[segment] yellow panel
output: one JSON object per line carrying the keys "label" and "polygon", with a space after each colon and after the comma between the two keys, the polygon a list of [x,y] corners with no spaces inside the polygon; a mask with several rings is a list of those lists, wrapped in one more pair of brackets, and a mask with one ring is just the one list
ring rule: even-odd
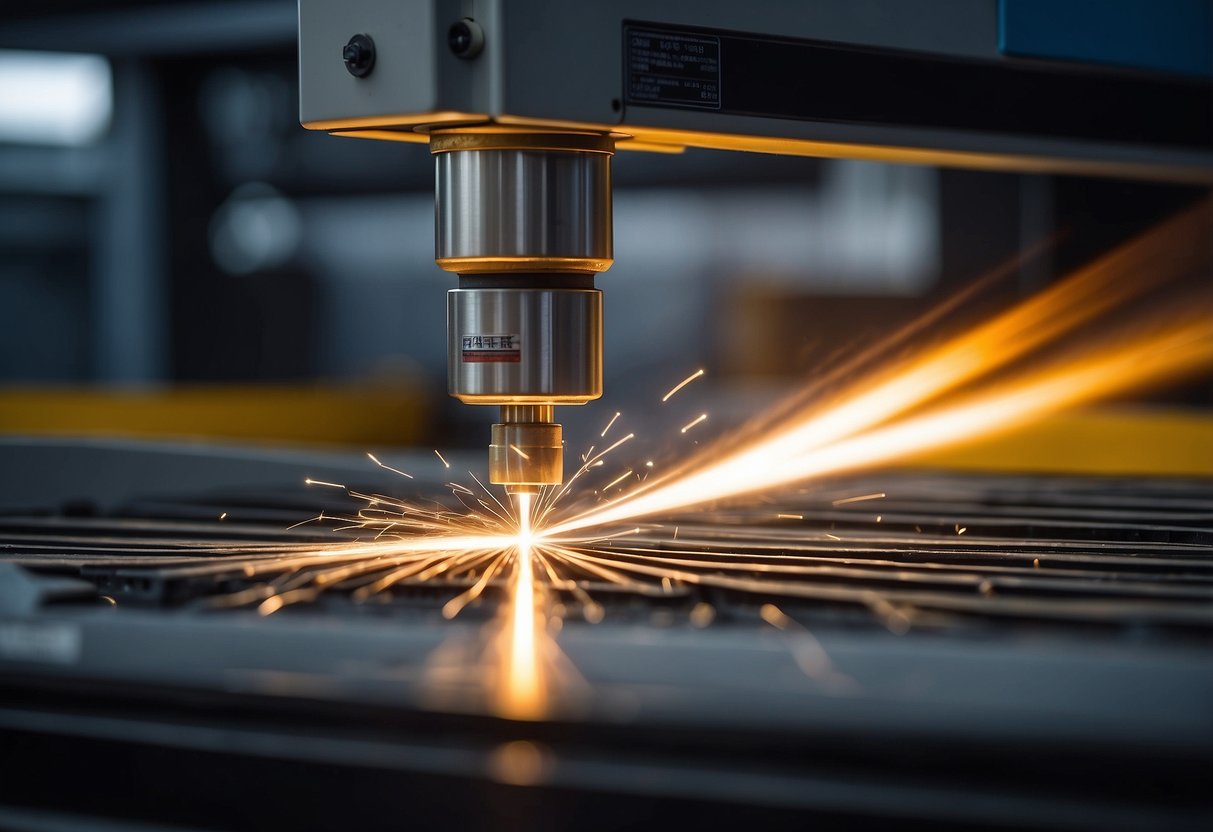
{"label": "yellow panel", "polygon": [[1213,477],[1213,415],[1200,411],[1132,409],[1108,409],[1061,414],[1017,431],[905,459],[904,466],[981,471]]}
{"label": "yellow panel", "polygon": [[0,388],[0,434],[243,439],[262,443],[383,444],[401,445],[419,442],[424,436],[429,403],[426,394],[409,386],[329,388],[302,386],[225,385],[141,390],[66,388]]}

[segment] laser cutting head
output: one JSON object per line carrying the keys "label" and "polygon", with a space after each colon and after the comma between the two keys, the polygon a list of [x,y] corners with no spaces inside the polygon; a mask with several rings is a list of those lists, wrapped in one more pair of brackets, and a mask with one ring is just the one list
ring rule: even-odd
{"label": "laser cutting head", "polygon": [[602,294],[594,285],[594,276],[613,264],[610,165],[614,145],[610,137],[591,133],[521,133],[495,128],[434,133],[429,144],[436,160],[436,260],[441,268],[459,274],[459,287],[448,293],[448,377],[450,394],[465,403],[501,406],[501,422],[493,426],[489,454],[489,479],[513,494],[563,482],[562,428],[555,420],[555,405],[581,405],[602,395]]}

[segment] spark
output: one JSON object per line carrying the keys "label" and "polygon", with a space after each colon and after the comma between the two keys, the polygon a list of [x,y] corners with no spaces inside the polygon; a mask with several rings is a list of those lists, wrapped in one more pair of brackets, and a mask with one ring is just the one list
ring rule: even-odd
{"label": "spark", "polygon": [[620,412],[616,412],[601,433],[599,438],[605,438],[607,433],[621,414]]}
{"label": "spark", "polygon": [[601,489],[603,491],[608,490],[621,482],[633,473],[631,469],[629,469]]}
{"label": "spark", "polygon": [[313,522],[321,522],[326,519],[323,510],[315,517],[306,519],[287,527],[286,530],[288,531]]}
{"label": "spark", "polygon": [[687,385],[696,379],[701,377],[705,374],[705,370],[701,368],[677,384],[662,397],[661,402],[663,403],[667,401],[674,395]]}
{"label": "spark", "polygon": [[316,485],[346,490],[347,487],[344,485],[325,481],[310,479],[312,478],[307,478],[303,481],[308,485]]}
{"label": "spark", "polygon": [[684,434],[693,427],[704,421],[708,418],[708,414],[704,413],[695,419],[683,427],[682,427],[680,432]]}
{"label": "spark", "polygon": [[635,433],[629,433],[596,455],[590,456],[574,474],[558,489],[554,489],[549,492],[541,507],[538,517],[541,522],[546,519],[559,502],[586,472],[594,468],[604,465],[604,457],[634,438]]}
{"label": "spark", "polygon": [[1023,376],[955,403],[824,444],[804,438],[813,425],[833,418],[835,412],[808,414],[785,430],[772,432],[733,453],[708,459],[697,471],[649,485],[557,525],[554,535],[593,525],[622,521],[769,489],[820,476],[874,466],[1017,427],[1045,416],[1152,381],[1191,373],[1213,365],[1213,331],[1201,310],[1159,332],[1117,340],[1100,349],[1026,372]]}
{"label": "spark", "polygon": [[380,461],[374,454],[367,452],[367,457],[378,466],[396,473],[409,479],[413,479],[412,475]]}
{"label": "spark", "polygon": [[[1199,303],[1185,302],[1110,330],[1106,337],[1078,342],[1062,358],[1023,364],[1019,359],[1050,346],[1096,319],[1139,299],[1146,289],[1208,268],[1207,231],[1213,204],[1207,199],[986,322],[857,377],[830,396],[794,402],[757,419],[747,431],[735,431],[726,452],[712,446],[671,473],[555,526],[555,533],[723,500],[821,476],[884,464],[1022,426],[1067,409],[1162,381],[1190,375],[1213,364],[1213,332],[1206,313],[1207,288],[1199,289]],[[1015,364],[1019,372],[990,381],[996,372]]]}
{"label": "spark", "polygon": [[434,453],[446,468],[448,469],[451,467],[449,463],[437,449],[434,449]]}
{"label": "spark", "polygon": [[224,511],[226,512],[221,513],[221,514],[218,519],[221,521],[225,520],[228,515],[228,512]]}
{"label": "spark", "polygon": [[449,620],[454,618],[467,605],[481,596],[490,583],[502,568],[505,560],[504,556],[498,556],[491,563],[480,578],[466,591],[447,602],[441,610],[443,617]]}
{"label": "spark", "polygon": [[593,462],[600,459],[615,450],[635,437],[635,433],[629,433],[602,451],[590,458],[589,463]]}
{"label": "spark", "polygon": [[529,460],[530,456],[523,451],[518,446],[514,444],[510,444],[510,448],[516,453],[524,460]]}
{"label": "spark", "polygon": [[779,513],[776,515],[777,519],[790,519],[803,520],[803,515],[799,514],[787,513]]}
{"label": "spark", "polygon": [[838,506],[851,503],[886,498],[884,491],[870,494],[850,497],[835,500],[831,501],[833,506]]}

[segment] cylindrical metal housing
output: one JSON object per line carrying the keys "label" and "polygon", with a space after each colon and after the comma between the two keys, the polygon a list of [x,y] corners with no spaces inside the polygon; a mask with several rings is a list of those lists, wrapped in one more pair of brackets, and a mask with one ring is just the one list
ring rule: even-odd
{"label": "cylindrical metal housing", "polygon": [[436,161],[436,260],[441,268],[462,274],[522,272],[601,272],[613,263],[610,162],[613,146],[609,137],[585,134],[512,134],[456,133],[435,135],[430,142]]}
{"label": "cylindrical metal housing", "polygon": [[581,404],[602,396],[602,292],[596,289],[476,288],[448,291],[448,377],[450,394],[468,404]]}
{"label": "cylindrical metal housing", "polygon": [[430,148],[436,159],[436,261],[442,269],[459,273],[461,287],[448,293],[448,372],[450,394],[468,404],[502,405],[502,423],[493,426],[489,455],[489,479],[512,493],[537,492],[542,486],[560,484],[563,474],[562,428],[554,420],[554,404],[583,404],[602,395],[602,295],[593,286],[593,275],[612,265],[610,160],[614,142],[609,136],[583,133],[525,133],[469,129],[432,135]]}

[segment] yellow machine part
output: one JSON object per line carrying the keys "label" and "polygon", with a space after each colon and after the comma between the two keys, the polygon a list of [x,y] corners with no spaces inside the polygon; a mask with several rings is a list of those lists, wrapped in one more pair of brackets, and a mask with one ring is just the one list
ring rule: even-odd
{"label": "yellow machine part", "polygon": [[[423,443],[427,438],[430,402],[421,390],[402,387],[223,386],[178,386],[159,390],[87,390],[79,388],[0,388],[0,433],[34,435],[233,439],[275,444],[400,445]],[[1058,415],[1010,432],[902,459],[898,466],[991,472],[1034,472],[1066,474],[1187,476],[1213,478],[1213,415],[1199,409],[1127,408],[1093,409]]]}
{"label": "yellow machine part", "polygon": [[332,387],[283,385],[201,385],[127,390],[66,387],[0,388],[0,434],[100,436],[135,438],[232,439],[276,444],[403,445],[420,442],[428,431],[429,399],[420,389],[405,385]]}
{"label": "yellow machine part", "polygon": [[1030,472],[1105,475],[1146,475],[1192,477],[1213,477],[1213,416],[1206,411],[1157,408],[1091,409],[1061,414],[1010,432],[904,459],[903,466],[991,472]]}

